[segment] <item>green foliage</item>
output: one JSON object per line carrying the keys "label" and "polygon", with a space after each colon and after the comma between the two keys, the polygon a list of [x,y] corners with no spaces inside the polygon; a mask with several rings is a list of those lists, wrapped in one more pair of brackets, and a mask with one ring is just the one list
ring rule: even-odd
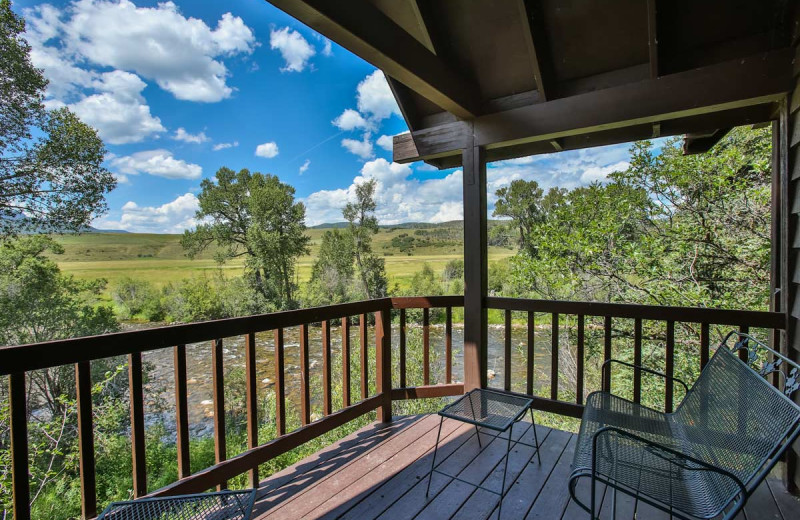
{"label": "green foliage", "polygon": [[351,235],[346,231],[335,229],[324,232],[322,239],[318,257],[312,268],[311,280],[306,289],[305,303],[315,306],[319,305],[341,303],[350,300],[352,292],[352,284],[355,273],[354,264],[354,242]]}
{"label": "green foliage", "polygon": [[43,105],[44,93],[47,83],[40,70],[35,68],[30,61],[30,47],[23,37],[25,21],[13,12],[9,0],[0,0],[0,233],[7,236],[26,231],[77,231],[88,225],[94,217],[106,210],[104,196],[115,187],[115,180],[109,171],[102,167],[105,149],[95,130],[83,123],[65,107],[48,112]]}
{"label": "green foliage", "polygon": [[239,173],[224,167],[217,170],[215,180],[206,179],[202,181],[196,218],[202,222],[194,231],[185,231],[181,243],[191,258],[215,243],[219,248],[216,259],[221,262],[244,256],[246,274],[255,289],[277,308],[291,308],[295,306],[295,265],[298,258],[308,252],[309,237],[305,235],[305,206],[294,199],[295,188],[281,182],[276,176],[241,169]]}
{"label": "green foliage", "polygon": [[379,231],[377,219],[374,214],[376,207],[374,197],[376,186],[375,178],[356,186],[356,201],[348,203],[343,210],[343,215],[348,223],[348,230],[354,242],[355,259],[362,285],[363,292],[368,299],[377,298],[386,296],[388,283],[385,268],[385,261],[374,254],[372,248],[372,236]]}
{"label": "green foliage", "polygon": [[129,277],[125,277],[116,283],[111,293],[113,300],[120,308],[122,316],[128,318],[132,318],[140,314],[150,321],[158,321],[164,318],[163,308],[160,301],[160,296],[157,290],[147,281],[136,279]]}

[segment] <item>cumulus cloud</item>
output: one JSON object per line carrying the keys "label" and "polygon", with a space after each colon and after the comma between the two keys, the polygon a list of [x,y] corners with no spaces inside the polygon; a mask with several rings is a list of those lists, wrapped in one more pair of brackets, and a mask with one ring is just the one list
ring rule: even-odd
{"label": "cumulus cloud", "polygon": [[357,105],[359,112],[367,115],[375,120],[379,121],[387,118],[394,114],[399,116],[401,113],[387,82],[385,76],[381,70],[376,70],[359,83],[357,87]]}
{"label": "cumulus cloud", "polygon": [[306,159],[304,163],[300,166],[298,171],[298,175],[303,175],[309,168],[311,163],[310,159]]}
{"label": "cumulus cloud", "polygon": [[267,158],[272,158],[276,157],[279,153],[278,145],[274,142],[267,142],[257,146],[255,153],[255,155],[260,157]]}
{"label": "cumulus cloud", "polygon": [[346,138],[341,141],[341,145],[350,152],[365,160],[374,156],[372,142],[371,142],[369,133],[365,133],[361,141],[358,140]]}
{"label": "cumulus cloud", "polygon": [[376,144],[380,147],[389,152],[393,151],[393,136],[383,135],[377,139]]}
{"label": "cumulus cloud", "polygon": [[324,56],[328,57],[332,56],[332,43],[330,39],[324,38],[324,41],[322,53]]}
{"label": "cumulus cloud", "polygon": [[172,137],[175,140],[184,142],[191,143],[199,144],[207,142],[210,140],[202,131],[197,134],[191,134],[186,131],[183,127],[179,127],[175,133]]}
{"label": "cumulus cloud", "polygon": [[[233,89],[227,85],[228,70],[221,58],[251,53],[256,45],[255,36],[239,17],[226,13],[213,29],[200,19],[184,17],[173,2],[163,2],[154,7],[138,7],[128,0],[76,0],[61,12],[47,4],[26,10],[25,14],[31,25],[27,35],[34,49],[32,56],[35,65],[42,67],[51,83],[51,93],[55,96],[63,96],[85,86],[93,72],[81,67],[85,64],[128,71],[154,81],[163,89],[173,94],[177,99],[204,102],[215,102],[229,97]],[[57,38],[60,46],[46,45]]]}
{"label": "cumulus cloud", "polygon": [[352,109],[345,109],[342,114],[332,121],[333,125],[344,131],[348,131],[358,129],[369,129],[373,126],[357,111]]}
{"label": "cumulus cloud", "polygon": [[239,146],[239,142],[237,141],[233,141],[235,142],[221,143],[215,144],[212,148],[213,151],[218,151]]}
{"label": "cumulus cloud", "polygon": [[181,233],[185,230],[194,228],[198,223],[194,217],[200,206],[197,197],[191,193],[186,193],[160,206],[140,206],[131,200],[121,207],[121,215],[118,221],[106,218],[96,221],[94,225],[109,229],[120,229],[133,232],[148,233]]}
{"label": "cumulus cloud", "polygon": [[285,62],[285,66],[281,68],[281,71],[288,72],[302,72],[306,67],[310,58],[316,54],[314,47],[298,32],[287,27],[283,27],[285,28],[272,30],[270,36],[270,45],[271,49],[279,51]]}
{"label": "cumulus cloud", "polygon": [[199,165],[188,163],[186,161],[174,158],[172,153],[166,150],[159,149],[155,150],[137,152],[127,156],[109,156],[108,160],[112,170],[124,176],[133,175],[138,175],[142,173],[172,179],[196,179],[200,177],[203,169]]}
{"label": "cumulus cloud", "polygon": [[583,172],[580,178],[582,183],[603,182],[607,180],[608,175],[614,172],[627,170],[630,166],[630,163],[626,161],[620,161],[620,162],[603,167],[595,166],[588,168]]}

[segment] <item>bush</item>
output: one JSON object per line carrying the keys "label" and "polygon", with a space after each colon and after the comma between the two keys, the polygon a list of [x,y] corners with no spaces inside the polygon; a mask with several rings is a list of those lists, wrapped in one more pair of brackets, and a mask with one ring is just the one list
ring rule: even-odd
{"label": "bush", "polygon": [[114,301],[121,309],[122,317],[131,318],[143,313],[148,320],[155,321],[159,319],[163,319],[163,311],[161,307],[158,291],[148,282],[143,280],[139,280],[129,277],[125,277],[118,282],[114,287],[112,291],[112,297]]}

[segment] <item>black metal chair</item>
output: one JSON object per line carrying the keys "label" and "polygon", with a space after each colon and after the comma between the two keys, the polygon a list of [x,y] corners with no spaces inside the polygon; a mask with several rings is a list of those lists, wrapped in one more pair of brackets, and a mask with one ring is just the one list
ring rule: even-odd
{"label": "black metal chair", "polygon": [[97,520],[250,520],[256,496],[256,489],[241,491],[222,491],[218,492],[155,498],[144,498],[131,501],[116,502],[109,505],[99,516]]}
{"label": "black metal chair", "polygon": [[[674,413],[664,413],[613,395],[609,391],[592,393],[587,399],[577,443],[569,485],[572,498],[596,519],[597,515],[595,492],[596,483],[600,482],[637,498],[682,519],[713,518],[722,515],[724,519],[734,518],[749,497],[800,433],[800,407],[791,400],[792,393],[800,387],[800,366],[747,334],[732,332],[724,340],[691,388],[676,378],[687,394]],[[583,478],[591,480],[589,504],[577,499],[576,486]],[[603,366],[604,374],[614,362],[635,369],[634,365],[609,359]],[[769,383],[765,377],[779,373],[779,388]],[[740,351],[746,352],[748,361],[744,362],[736,355]],[[666,374],[638,367],[642,370],[667,378]],[[728,347],[731,338],[737,338],[733,347]]]}

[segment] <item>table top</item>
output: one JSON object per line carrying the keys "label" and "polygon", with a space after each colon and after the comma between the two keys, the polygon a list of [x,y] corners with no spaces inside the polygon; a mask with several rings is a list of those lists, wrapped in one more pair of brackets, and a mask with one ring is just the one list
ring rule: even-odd
{"label": "table top", "polygon": [[440,411],[438,415],[502,432],[506,430],[523,416],[533,403],[533,399],[490,389],[474,389]]}

